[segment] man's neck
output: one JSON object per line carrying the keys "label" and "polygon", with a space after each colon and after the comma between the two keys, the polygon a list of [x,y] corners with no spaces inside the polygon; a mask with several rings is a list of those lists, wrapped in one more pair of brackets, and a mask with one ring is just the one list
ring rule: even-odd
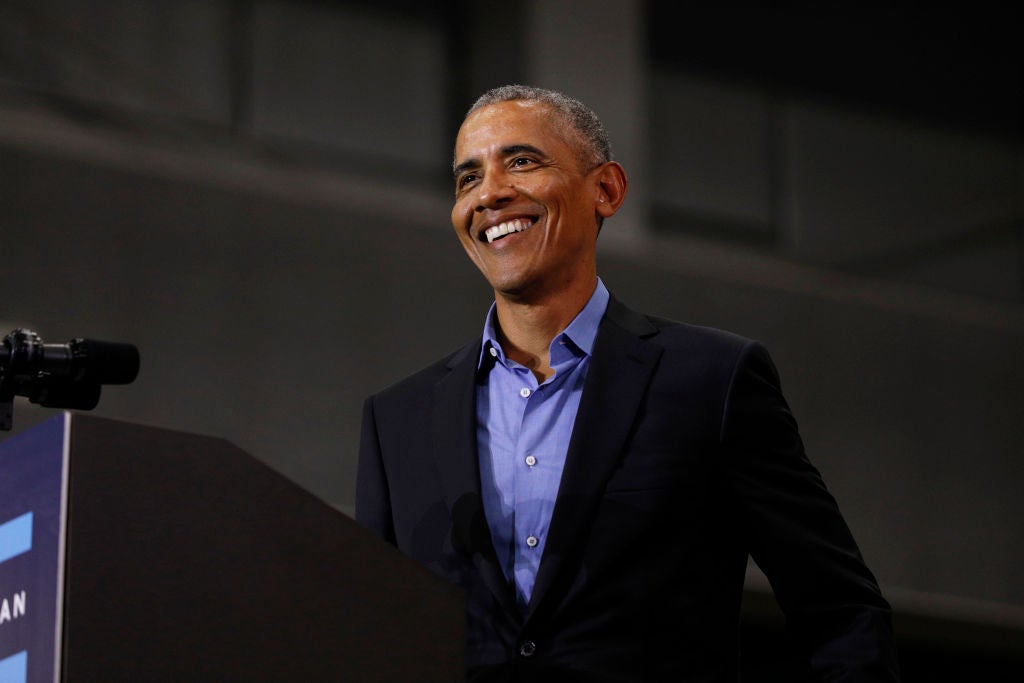
{"label": "man's neck", "polygon": [[527,298],[511,296],[496,292],[497,335],[507,357],[530,369],[541,383],[553,374],[550,361],[550,345],[555,336],[562,332],[588,303],[596,287],[597,281],[596,275],[592,283],[573,289],[566,289],[552,296]]}

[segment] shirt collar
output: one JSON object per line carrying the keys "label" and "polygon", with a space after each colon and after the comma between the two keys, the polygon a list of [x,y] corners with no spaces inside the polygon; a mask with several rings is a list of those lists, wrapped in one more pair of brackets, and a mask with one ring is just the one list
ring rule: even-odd
{"label": "shirt collar", "polygon": [[[595,290],[588,302],[580,312],[560,334],[551,343],[557,343],[563,336],[569,340],[588,357],[592,353],[597,334],[599,324],[606,310],[610,297],[609,292],[599,277]],[[495,358],[503,363],[507,362],[504,353],[497,339],[496,330],[496,304],[492,302],[486,317],[482,338],[481,350],[477,368],[482,368],[486,359],[491,355],[489,349],[493,348],[496,352]]]}

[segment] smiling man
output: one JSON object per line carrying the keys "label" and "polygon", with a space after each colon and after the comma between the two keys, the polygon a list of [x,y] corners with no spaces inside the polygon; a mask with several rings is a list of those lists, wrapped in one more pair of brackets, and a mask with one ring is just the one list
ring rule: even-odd
{"label": "smiling man", "polygon": [[556,121],[550,103],[522,99],[499,102],[475,109],[464,122],[456,142],[454,175],[456,200],[450,218],[466,252],[495,291],[497,324],[495,330],[507,356],[533,370],[542,381],[551,374],[548,349],[552,339],[574,319],[594,293],[597,283],[596,244],[599,222],[615,213],[625,197],[627,181],[622,166],[608,159],[608,148],[598,149],[574,132],[572,121]]}
{"label": "smiling man", "polygon": [[561,93],[523,86],[507,86],[484,93],[463,120],[455,145],[453,227],[464,249],[495,292],[482,335],[443,360],[367,399],[365,405],[355,515],[368,528],[467,592],[467,679],[479,681],[734,681],[738,679],[738,620],[747,557],[751,555],[768,577],[815,681],[898,681],[889,610],[831,495],[807,458],[768,353],[757,343],[734,334],[641,315],[615,299],[597,275],[596,242],[602,223],[621,207],[629,184],[623,168],[612,159],[606,132],[592,110]]}

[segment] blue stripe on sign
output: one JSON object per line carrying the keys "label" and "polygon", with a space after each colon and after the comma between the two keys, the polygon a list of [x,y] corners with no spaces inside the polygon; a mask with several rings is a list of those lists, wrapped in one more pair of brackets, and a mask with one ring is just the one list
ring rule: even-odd
{"label": "blue stripe on sign", "polygon": [[16,556],[31,550],[32,546],[32,529],[33,513],[29,512],[0,525],[0,564]]}
{"label": "blue stripe on sign", "polygon": [[22,651],[0,661],[0,683],[26,683],[27,677],[27,651]]}

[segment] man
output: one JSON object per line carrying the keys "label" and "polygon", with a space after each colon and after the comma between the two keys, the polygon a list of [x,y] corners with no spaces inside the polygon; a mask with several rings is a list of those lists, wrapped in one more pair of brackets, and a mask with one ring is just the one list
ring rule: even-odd
{"label": "man", "polygon": [[613,298],[597,276],[596,242],[603,220],[616,214],[627,193],[627,174],[611,157],[606,133],[595,115],[579,102],[556,92],[509,85],[486,93],[470,109],[456,138],[454,165],[455,201],[450,220],[463,247],[495,292],[483,335],[441,361],[366,400],[356,497],[356,517],[368,528],[467,592],[469,679],[484,681],[735,681],[738,676],[738,619],[748,553],[768,576],[793,633],[817,679],[833,681],[897,681],[888,608],[830,494],[807,458],[769,356],[757,343],[728,333],[640,315]]}

